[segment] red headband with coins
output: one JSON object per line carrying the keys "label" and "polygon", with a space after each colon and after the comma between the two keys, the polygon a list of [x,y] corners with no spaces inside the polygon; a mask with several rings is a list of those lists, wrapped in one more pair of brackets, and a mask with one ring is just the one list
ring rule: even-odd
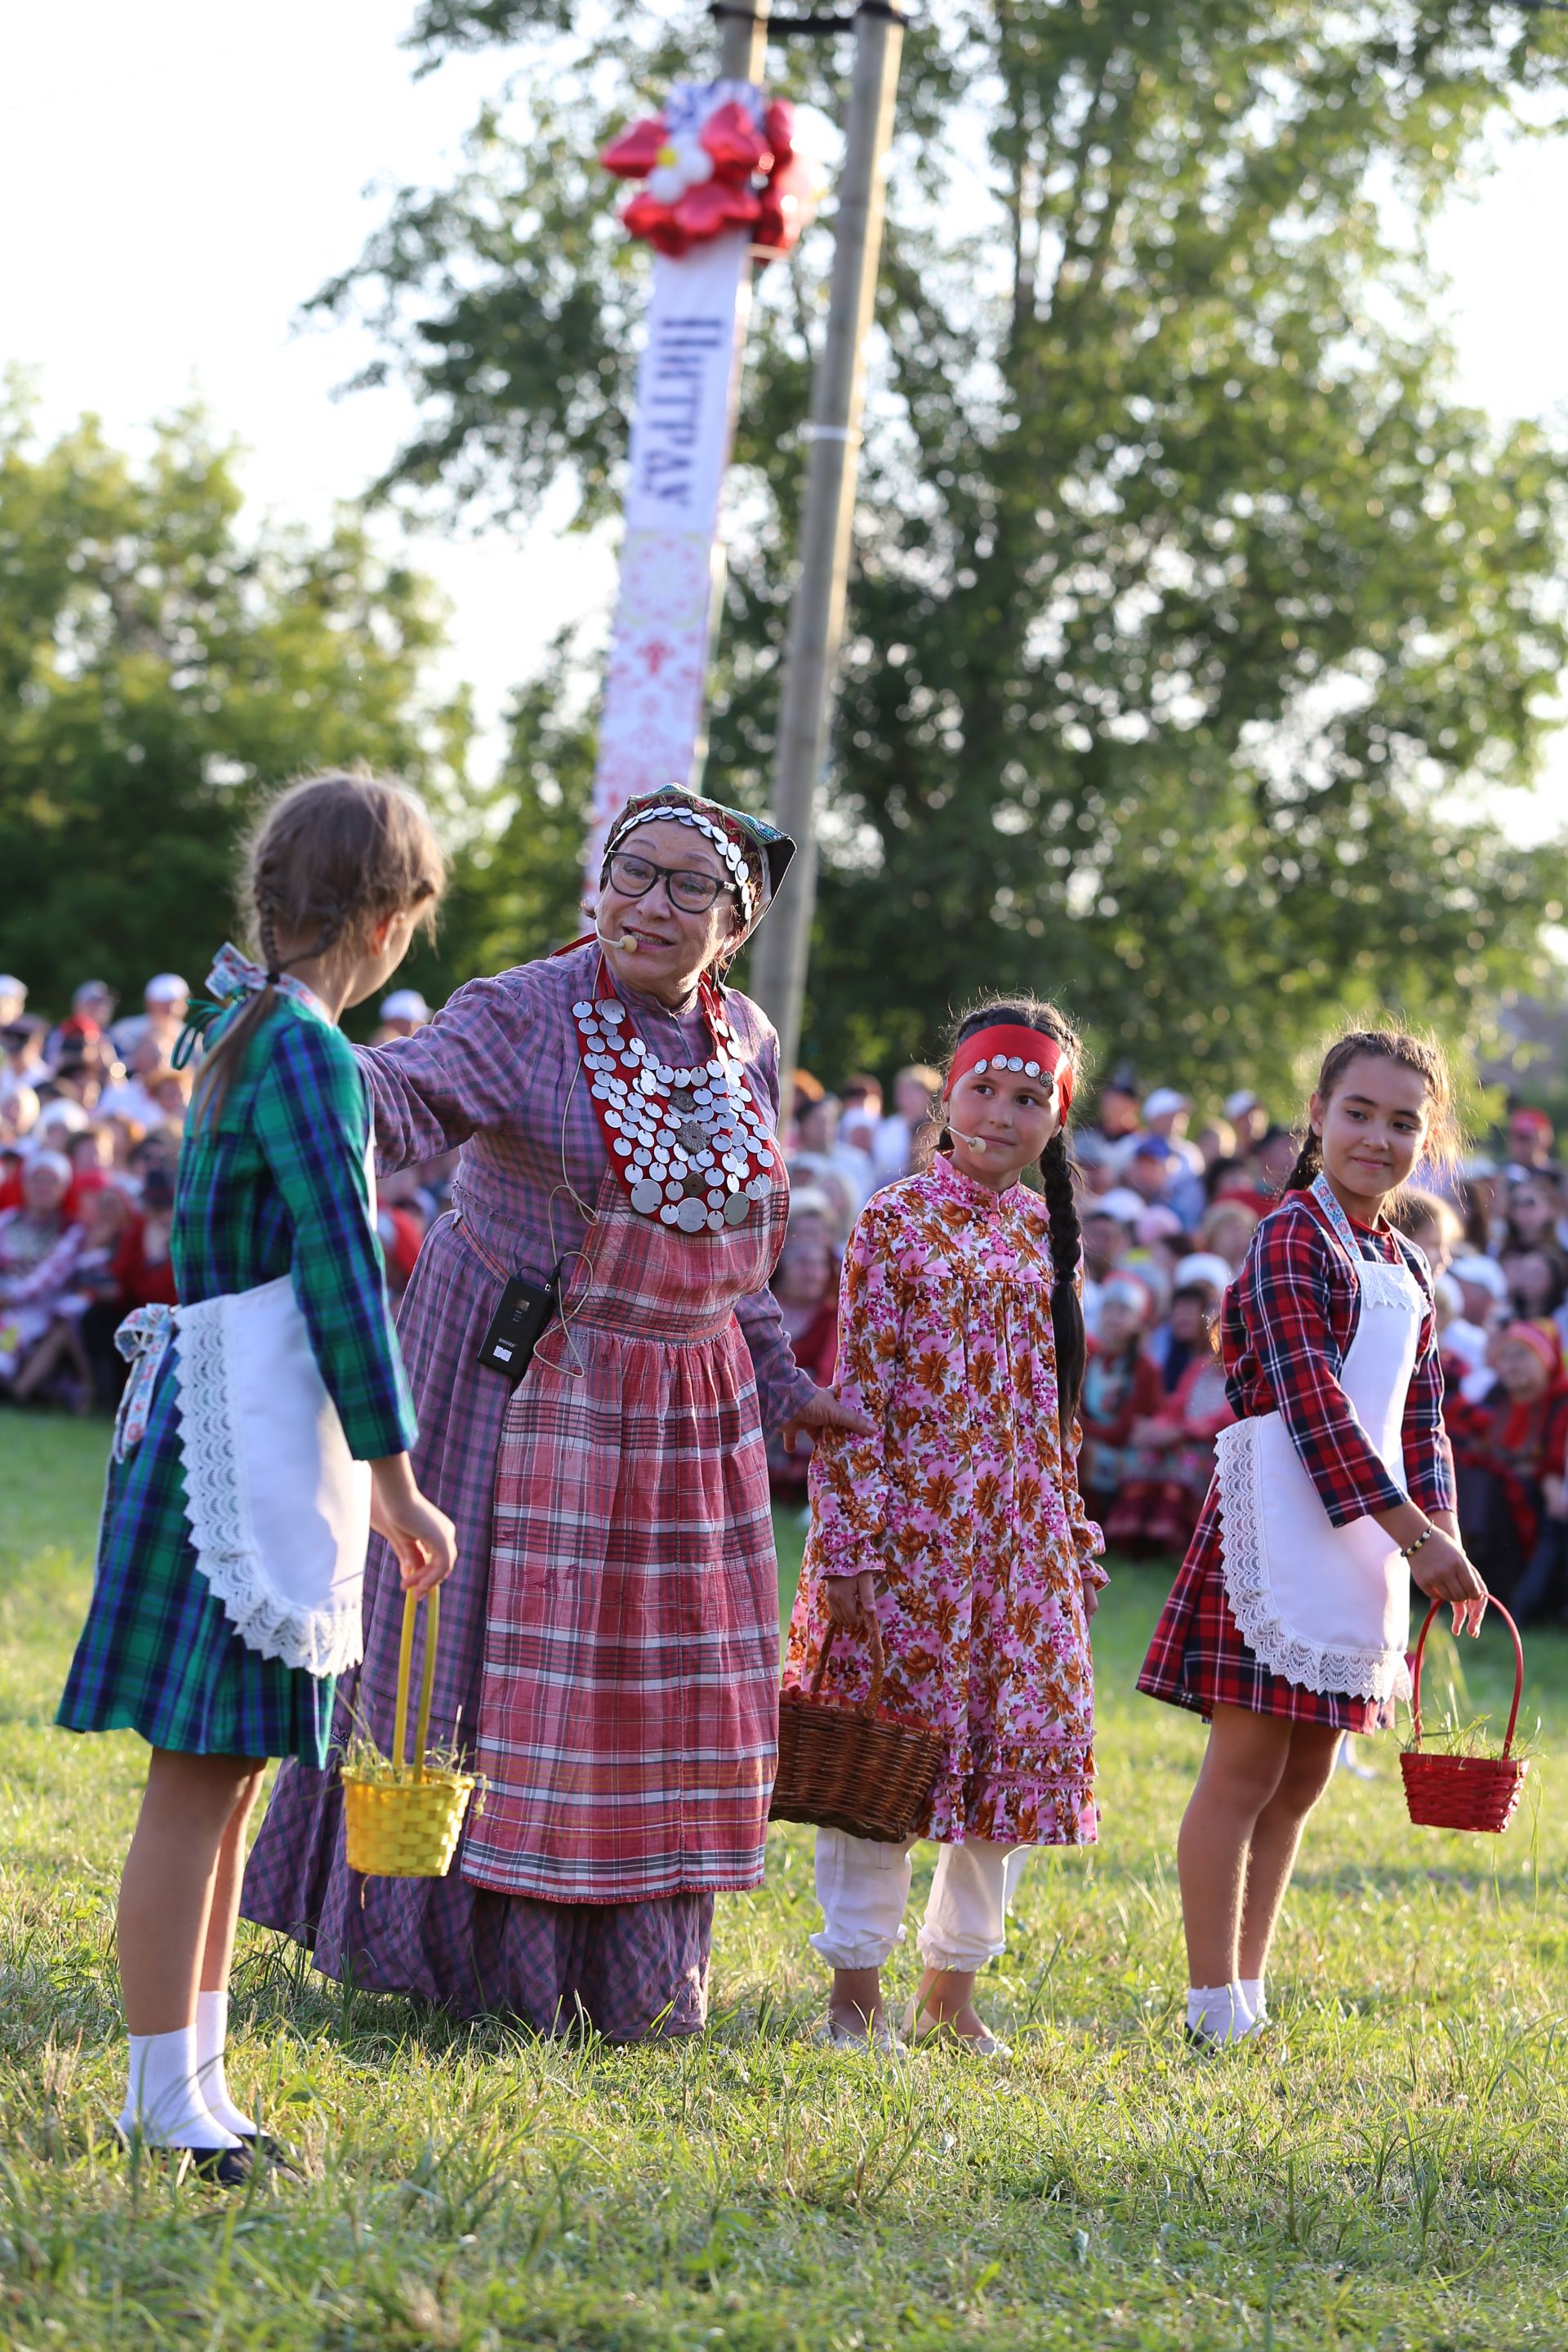
{"label": "red headband with coins", "polygon": [[1074,1075],[1071,1058],[1059,1041],[1042,1031],[1020,1025],[998,1024],[977,1031],[960,1044],[943,1088],[944,1100],[959,1078],[971,1070],[981,1074],[988,1069],[1036,1078],[1054,1078],[1059,1108],[1064,1118],[1071,1104]]}

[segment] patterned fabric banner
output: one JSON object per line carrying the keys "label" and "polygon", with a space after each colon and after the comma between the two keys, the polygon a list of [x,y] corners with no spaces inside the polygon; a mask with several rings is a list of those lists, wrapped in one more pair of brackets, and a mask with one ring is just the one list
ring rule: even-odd
{"label": "patterned fabric banner", "polygon": [[[656,255],[647,341],[638,373],[618,595],[604,693],[591,825],[584,855],[586,904],[593,905],[607,828],[629,798],[660,785],[697,782],[704,746],[704,703],[708,656],[723,576],[723,551],[717,536],[719,501],[729,457],[751,291],[750,232],[739,227],[716,236],[680,256]],[[740,100],[762,121],[762,94],[750,84],[721,82],[673,89],[665,113],[678,153],[717,106]]]}

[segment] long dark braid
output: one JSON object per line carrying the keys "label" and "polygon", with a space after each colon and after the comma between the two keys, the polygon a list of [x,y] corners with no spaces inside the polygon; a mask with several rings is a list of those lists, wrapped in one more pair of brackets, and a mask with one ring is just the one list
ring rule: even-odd
{"label": "long dark braid", "polygon": [[[1056,1351],[1059,1424],[1068,1444],[1082,1393],[1087,1359],[1087,1333],[1076,1281],[1081,1256],[1081,1236],[1075,1187],[1075,1169],[1069,1147],[1068,1114],[1064,1112],[1061,1124],[1038,1160],[1042,1195],[1047,1211],[1053,1274],[1051,1310]],[[1081,1041],[1058,1008],[1040,1000],[995,1000],[978,1006],[961,1019],[953,1039],[953,1053],[976,1031],[997,1024],[1034,1028],[1053,1038],[1061,1047],[1076,1080],[1081,1076]],[[936,1148],[951,1148],[951,1139],[944,1128]]]}
{"label": "long dark braid", "polygon": [[[1412,1071],[1423,1078],[1428,1097],[1427,1128],[1422,1156],[1430,1166],[1450,1165],[1457,1157],[1458,1140],[1451,1079],[1442,1050],[1433,1041],[1398,1030],[1376,1030],[1347,1032],[1327,1048],[1321,1062],[1314,1092],[1327,1103],[1354,1059],[1363,1056],[1390,1061]],[[1308,1121],[1300,1151],[1284,1189],[1288,1191],[1307,1190],[1322,1169],[1321,1138]]]}

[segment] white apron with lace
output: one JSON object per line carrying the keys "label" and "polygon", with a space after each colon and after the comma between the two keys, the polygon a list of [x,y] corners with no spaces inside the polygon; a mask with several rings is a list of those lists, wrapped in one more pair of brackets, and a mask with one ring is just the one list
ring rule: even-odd
{"label": "white apron with lace", "polygon": [[370,1465],[353,1458],[319,1369],[289,1275],[265,1285],[173,1309],[161,1306],[137,1310],[118,1328],[116,1344],[131,1367],[115,1426],[113,1458],[122,1463],[145,1436],[161,1365],[174,1348],[176,1432],[195,1561],[242,1642],[261,1654],[321,1677],[342,1673],[363,1657],[362,1592],[370,1525]]}
{"label": "white apron with lace", "polygon": [[[1305,1689],[1372,1700],[1408,1696],[1409,1566],[1389,1535],[1370,1516],[1334,1527],[1279,1411],[1235,1423],[1220,1433],[1216,1444],[1222,1565],[1227,1601],[1244,1639],[1268,1669]],[[1373,1447],[1395,1484],[1407,1490],[1403,1445],[1403,1420],[1426,1305],[1421,1287],[1406,1265],[1363,1260],[1339,1202],[1313,1187],[1359,1285],[1359,1316],[1338,1379]]]}
{"label": "white apron with lace", "polygon": [[197,1566],[243,1643],[259,1654],[319,1676],[342,1673],[363,1657],[362,1591],[370,1527],[371,1475],[368,1464],[354,1459],[319,1368],[289,1276],[255,1288],[179,1307],[174,1318],[179,1441],[189,1527]]}

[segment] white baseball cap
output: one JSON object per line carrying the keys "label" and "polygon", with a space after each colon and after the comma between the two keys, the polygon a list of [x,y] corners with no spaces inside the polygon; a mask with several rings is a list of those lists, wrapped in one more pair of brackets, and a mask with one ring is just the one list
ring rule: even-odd
{"label": "white baseball cap", "polygon": [[42,1107],[34,1132],[41,1142],[47,1133],[59,1132],[78,1133],[86,1131],[90,1124],[88,1113],[82,1105],[68,1095],[52,1098]]}
{"label": "white baseball cap", "polygon": [[1223,1293],[1235,1278],[1229,1263],[1215,1253],[1197,1252],[1178,1262],[1172,1278],[1177,1289],[1194,1284],[1207,1285]]}
{"label": "white baseball cap", "polygon": [[1115,1187],[1085,1205],[1082,1215],[1108,1215],[1129,1226],[1135,1226],[1148,1205],[1131,1187]]}
{"label": "white baseball cap", "polygon": [[143,1001],[149,1004],[163,1004],[179,1002],[188,1002],[190,992],[188,985],[182,976],[173,972],[164,972],[153,976],[146,984],[143,992]]}
{"label": "white baseball cap", "polygon": [[1448,1270],[1458,1284],[1480,1287],[1497,1303],[1506,1303],[1510,1296],[1508,1283],[1500,1266],[1492,1259],[1477,1255],[1458,1258]]}
{"label": "white baseball cap", "polygon": [[1171,1115],[1190,1107],[1187,1097],[1173,1088],[1162,1087],[1154,1090],[1145,1098],[1142,1106],[1143,1118],[1151,1119]]}
{"label": "white baseball cap", "polygon": [[1260,1098],[1253,1090],[1244,1088],[1232,1093],[1225,1100],[1224,1108],[1226,1118],[1235,1120],[1246,1113],[1260,1107]]}
{"label": "white baseball cap", "polygon": [[0,997],[16,997],[24,1003],[27,1001],[28,991],[26,985],[18,978],[9,973],[0,973]]}
{"label": "white baseball cap", "polygon": [[394,992],[383,1000],[380,1009],[381,1018],[384,1021],[405,1020],[423,1024],[431,1020],[431,1009],[419,991],[413,989],[402,989]]}

